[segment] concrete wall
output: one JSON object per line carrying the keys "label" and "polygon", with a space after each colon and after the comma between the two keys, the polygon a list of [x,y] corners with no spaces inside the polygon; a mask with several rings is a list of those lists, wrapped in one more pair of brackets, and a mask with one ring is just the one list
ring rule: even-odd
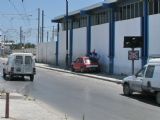
{"label": "concrete wall", "polygon": [[[60,31],[59,34],[59,43],[58,47],[59,53],[58,58],[59,62],[58,60],[60,66],[65,66],[66,54],[66,31]],[[71,31],[68,31],[68,51],[69,49],[69,45],[70,37],[69,32]]]}
{"label": "concrete wall", "polygon": [[149,55],[153,55],[156,54],[160,55],[160,14],[156,14],[158,15],[151,15],[149,18]]}
{"label": "concrete wall", "polygon": [[[115,58],[114,63],[115,61],[114,69],[116,74],[122,74],[120,73],[126,74],[130,74],[132,73],[131,68],[132,68],[131,66],[131,62],[132,61],[128,60],[128,50],[132,50],[129,48],[123,48],[124,38],[124,36],[140,36],[141,34],[141,19],[139,18],[134,18],[136,19],[125,20],[116,22],[115,25]],[[135,62],[135,71],[138,71],[141,67],[141,59],[136,61]],[[138,50],[140,51],[140,49],[135,49]],[[140,54],[141,56],[141,51]]]}
{"label": "concrete wall", "polygon": [[84,28],[74,29],[73,32],[73,59],[74,61],[77,57],[86,55],[86,54],[87,44],[86,46],[87,43],[86,38],[87,40],[86,31],[86,27],[82,27]]}
{"label": "concrete wall", "polygon": [[99,61],[102,67],[103,71],[108,72],[108,67],[109,57],[108,59],[109,53],[109,23],[105,24],[104,24],[93,26],[92,25],[91,32],[91,52],[92,50],[93,52],[94,48],[100,57]]}
{"label": "concrete wall", "polygon": [[47,43],[40,43],[38,44],[36,49],[37,51],[36,58],[38,62],[47,63],[51,64],[55,64],[55,58],[56,58],[55,54],[56,50],[55,52],[56,45],[55,47],[56,43],[57,42],[49,42]]}

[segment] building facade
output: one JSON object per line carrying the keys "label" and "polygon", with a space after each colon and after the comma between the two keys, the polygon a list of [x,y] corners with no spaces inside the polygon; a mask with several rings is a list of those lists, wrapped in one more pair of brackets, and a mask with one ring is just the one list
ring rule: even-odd
{"label": "building facade", "polygon": [[[128,58],[128,54],[129,48],[124,48],[123,45],[125,36],[142,36],[144,39],[144,43],[143,48],[136,48],[140,53],[140,59],[135,61],[135,72],[143,66],[147,61],[149,57],[154,54],[159,54],[160,48],[159,43],[160,45],[160,39],[159,41],[160,36],[159,31],[160,33],[160,0],[118,0],[111,3],[104,2],[96,4],[80,10],[69,13],[68,20],[68,36],[69,44],[68,42],[69,51],[69,55],[70,61],[75,60],[79,56],[87,55],[90,52],[95,49],[98,54],[99,54],[100,58],[100,63],[102,67],[103,71],[112,74],[132,74],[131,67],[131,62]],[[52,20],[52,22],[56,22],[58,27],[58,33],[56,47],[55,49],[56,53],[56,64],[64,66],[66,57],[66,16],[62,15],[57,17]]]}

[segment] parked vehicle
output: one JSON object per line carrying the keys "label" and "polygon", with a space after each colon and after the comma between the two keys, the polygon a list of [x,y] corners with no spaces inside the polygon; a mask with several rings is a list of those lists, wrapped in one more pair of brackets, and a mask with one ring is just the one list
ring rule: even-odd
{"label": "parked vehicle", "polygon": [[71,68],[72,71],[86,72],[90,72],[95,71],[99,72],[100,70],[100,66],[97,60],[91,59],[89,57],[83,56],[82,57],[78,57],[73,63],[72,61]]}
{"label": "parked vehicle", "polygon": [[24,78],[24,76],[29,76],[31,81],[35,80],[34,79],[34,75],[36,74],[35,61],[33,57],[32,53],[14,53],[10,55],[9,56],[7,62],[4,66],[3,71],[3,77],[6,78],[6,75],[10,75],[9,76],[10,81],[14,76],[20,76]]}
{"label": "parked vehicle", "polygon": [[145,92],[146,94],[146,92],[154,94],[156,97],[156,101],[159,105],[160,103],[160,58],[155,58],[157,59],[153,59],[149,60],[148,64],[145,65],[140,71],[135,74],[135,75],[124,78],[123,83],[123,89],[124,95],[128,95],[127,96],[132,94],[133,92],[137,92],[141,93]]}

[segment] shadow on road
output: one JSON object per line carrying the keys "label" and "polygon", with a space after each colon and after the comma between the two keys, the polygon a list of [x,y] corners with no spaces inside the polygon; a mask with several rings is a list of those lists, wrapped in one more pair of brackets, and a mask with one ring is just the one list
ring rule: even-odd
{"label": "shadow on road", "polygon": [[7,77],[3,80],[9,81],[24,81],[25,82],[30,81],[30,79],[25,77],[26,78],[18,77],[14,77],[10,80],[9,77]]}
{"label": "shadow on road", "polygon": [[155,95],[147,94],[140,94],[136,93],[138,94],[134,94],[130,96],[125,96],[124,94],[120,94],[125,97],[129,97],[129,98],[137,100],[141,102],[155,106],[160,107],[160,105],[157,104],[155,99]]}

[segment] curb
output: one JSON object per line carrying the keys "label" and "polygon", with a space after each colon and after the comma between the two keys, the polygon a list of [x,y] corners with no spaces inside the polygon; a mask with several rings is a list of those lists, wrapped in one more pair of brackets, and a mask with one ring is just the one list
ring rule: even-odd
{"label": "curb", "polygon": [[41,68],[52,70],[60,72],[68,73],[76,75],[88,77],[98,79],[105,81],[116,83],[118,84],[122,84],[122,80],[117,79],[108,77],[102,77],[94,75],[86,74],[79,73],[73,72],[70,71],[57,68],[53,68],[49,67],[41,66],[36,65],[36,67]]}

